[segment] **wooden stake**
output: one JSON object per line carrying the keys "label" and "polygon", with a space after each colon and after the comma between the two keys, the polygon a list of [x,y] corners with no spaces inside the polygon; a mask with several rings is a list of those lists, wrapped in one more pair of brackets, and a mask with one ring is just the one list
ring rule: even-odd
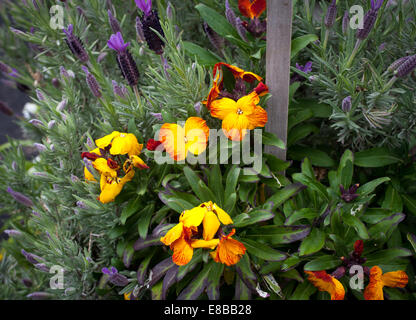
{"label": "wooden stake", "polygon": [[[266,64],[266,83],[272,96],[268,103],[268,122],[266,126],[267,131],[273,133],[287,144],[288,106],[289,100],[290,64],[291,43],[292,21],[292,0],[267,0],[267,41]],[[266,146],[266,152],[270,153],[283,160],[286,160],[286,151],[272,146]]]}

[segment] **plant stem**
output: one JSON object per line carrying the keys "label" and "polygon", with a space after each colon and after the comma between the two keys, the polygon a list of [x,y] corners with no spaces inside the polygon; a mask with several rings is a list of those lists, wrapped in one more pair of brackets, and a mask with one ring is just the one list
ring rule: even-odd
{"label": "plant stem", "polygon": [[328,41],[329,35],[330,30],[328,28],[325,33],[325,36],[323,46],[323,53],[325,53]]}
{"label": "plant stem", "polygon": [[358,51],[358,49],[361,43],[361,39],[358,39],[352,52],[345,66],[345,68],[349,68]]}
{"label": "plant stem", "polygon": [[394,75],[386,85],[385,85],[381,91],[381,93],[383,93],[389,89],[395,82],[398,78],[395,76]]}
{"label": "plant stem", "polygon": [[135,94],[139,108],[140,110],[140,112],[143,116],[143,110],[141,102],[140,95],[138,91],[137,85],[135,86],[133,86],[133,90]]}

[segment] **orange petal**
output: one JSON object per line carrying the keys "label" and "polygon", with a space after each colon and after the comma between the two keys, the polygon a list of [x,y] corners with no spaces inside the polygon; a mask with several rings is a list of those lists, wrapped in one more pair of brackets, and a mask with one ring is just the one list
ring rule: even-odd
{"label": "orange petal", "polygon": [[181,222],[179,223],[168,231],[165,236],[160,239],[160,241],[166,245],[170,245],[175,241],[181,237],[183,233],[183,223]]}
{"label": "orange petal", "polygon": [[245,253],[246,249],[244,245],[240,242],[236,240],[231,238],[230,235],[236,233],[234,229],[231,234],[227,236],[222,238],[219,243],[216,250],[216,255],[214,261],[223,263],[229,266],[233,265],[239,262],[241,258]]}
{"label": "orange petal", "polygon": [[249,129],[254,129],[258,127],[264,127],[266,124],[268,120],[268,115],[266,111],[261,107],[260,106],[256,106],[253,112],[249,117],[250,125]]}
{"label": "orange petal", "polygon": [[238,7],[242,15],[243,15],[251,19],[255,16],[253,14],[251,11],[251,6],[252,4],[250,0],[239,0],[238,3]]}
{"label": "orange petal", "polygon": [[244,115],[239,115],[235,113],[229,113],[224,119],[222,123],[222,128],[225,135],[230,139],[234,141],[241,141],[248,132],[248,129],[251,125],[248,117]]}
{"label": "orange petal", "polygon": [[393,287],[398,287],[403,288],[407,285],[408,281],[408,277],[406,273],[403,271],[396,271],[392,272],[388,272],[382,275],[382,281],[384,285],[384,286]]}
{"label": "orange petal", "polygon": [[162,126],[159,133],[159,141],[161,141],[164,147],[168,153],[174,160],[179,161],[184,160],[186,156],[185,151],[185,130],[180,126],[176,124],[165,123]]}
{"label": "orange petal", "polygon": [[135,155],[129,157],[132,162],[133,166],[134,166],[140,169],[147,169],[149,168],[143,160],[139,157]]}
{"label": "orange petal", "polygon": [[256,17],[260,17],[261,14],[265,11],[266,7],[266,0],[253,0],[251,4],[251,9],[250,7],[252,14]]}
{"label": "orange petal", "polygon": [[218,245],[219,241],[219,239],[213,239],[208,241],[202,240],[192,240],[191,246],[194,248],[204,248],[213,249]]}
{"label": "orange petal", "polygon": [[206,123],[206,121],[201,118],[197,117],[191,117],[186,120],[185,126],[185,134],[186,140],[185,151],[186,155],[188,150],[192,153],[196,155],[200,154],[205,151],[208,142],[209,134],[209,128]]}
{"label": "orange petal", "polygon": [[212,102],[210,110],[212,118],[213,117],[218,118],[222,120],[229,114],[232,113],[236,113],[238,109],[236,101],[233,100],[229,98],[223,98]]}
{"label": "orange petal", "polygon": [[327,274],[326,271],[313,271],[315,272],[308,271],[304,272],[309,275],[308,280],[320,291],[324,291],[328,292],[331,296],[331,300],[343,300],[345,295],[345,290],[342,284],[335,278]]}
{"label": "orange petal", "polygon": [[185,265],[191,261],[193,254],[193,248],[187,243],[183,237],[179,238],[179,239],[172,243],[171,248],[174,252],[172,258],[173,262],[178,265],[181,266]]}
{"label": "orange petal", "polygon": [[364,291],[364,296],[365,300],[384,300],[383,290],[382,271],[378,266],[375,266],[371,268],[370,273],[370,281]]}

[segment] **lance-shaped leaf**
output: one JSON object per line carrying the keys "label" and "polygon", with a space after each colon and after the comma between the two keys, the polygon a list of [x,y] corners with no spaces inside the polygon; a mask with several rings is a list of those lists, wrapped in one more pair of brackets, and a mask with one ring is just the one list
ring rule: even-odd
{"label": "lance-shaped leaf", "polygon": [[130,201],[128,205],[124,208],[121,214],[120,219],[121,223],[124,225],[127,219],[139,210],[140,210],[141,206],[140,205],[141,198],[139,195],[134,201]]}
{"label": "lance-shaped leaf", "polygon": [[235,289],[235,294],[234,299],[237,300],[251,300],[251,294],[252,292],[245,284],[238,275],[236,278]]}
{"label": "lance-shaped leaf", "polygon": [[390,181],[390,178],[386,177],[382,177],[371,181],[361,186],[357,189],[357,193],[361,196],[363,196],[367,195],[371,193],[381,184],[385,182]]}
{"label": "lance-shaped leaf", "polygon": [[413,197],[409,195],[405,194],[401,194],[401,196],[403,200],[405,206],[408,210],[410,212],[414,215],[416,216],[416,199]]}
{"label": "lance-shaped leaf", "polygon": [[291,41],[291,58],[292,58],[299,52],[311,43],[317,40],[319,38],[314,34],[307,34],[296,38]]}
{"label": "lance-shaped leaf", "polygon": [[185,210],[188,210],[193,208],[195,206],[183,199],[178,198],[173,195],[168,191],[160,191],[158,195],[160,200],[167,206],[179,213],[181,213]]}
{"label": "lance-shaped leaf", "polygon": [[314,228],[310,233],[302,242],[299,249],[299,255],[302,256],[309,255],[317,252],[321,250],[325,243],[325,232],[317,228]]}
{"label": "lance-shaped leaf", "polygon": [[307,271],[318,271],[330,269],[337,267],[343,262],[340,258],[333,255],[323,255],[309,262],[304,266],[304,270]]}
{"label": "lance-shaped leaf", "polygon": [[190,272],[195,269],[195,268],[202,260],[202,250],[199,250],[195,251],[191,261],[187,264],[183,266],[180,266],[177,276],[177,280],[180,281]]}
{"label": "lance-shaped leaf", "polygon": [[123,262],[126,268],[129,268],[135,251],[133,248],[133,244],[131,243],[129,243],[125,248],[123,254]]}
{"label": "lance-shaped leaf", "polygon": [[294,196],[302,190],[306,188],[306,186],[305,186],[300,183],[296,183],[289,185],[277,191],[276,193],[266,200],[266,202],[272,202],[273,204],[273,208],[276,208],[282,204],[287,200]]}
{"label": "lance-shaped leaf", "polygon": [[238,39],[240,38],[237,32],[232,25],[228,22],[226,18],[213,9],[209,7],[204,4],[199,4],[195,6],[195,7],[199,12],[203,20],[206,21],[209,26],[217,33],[223,37],[230,35]]}
{"label": "lance-shaped leaf", "polygon": [[235,165],[231,167],[231,168],[227,175],[226,180],[226,185],[224,199],[226,203],[227,199],[231,197],[236,191],[237,185],[241,170],[238,166]]}
{"label": "lance-shaped leaf", "polygon": [[257,242],[250,239],[241,239],[241,241],[244,245],[249,253],[262,259],[268,261],[281,261],[287,258],[287,255],[284,253],[271,248],[266,245]]}
{"label": "lance-shaped leaf", "polygon": [[219,300],[220,298],[220,280],[223,273],[224,268],[224,264],[219,263],[215,263],[212,267],[208,276],[208,284],[206,290],[209,299],[212,300]]}
{"label": "lance-shaped leaf", "polygon": [[363,222],[358,218],[354,216],[347,212],[343,216],[343,220],[346,225],[353,227],[356,231],[360,239],[366,240],[370,238],[369,237],[367,229]]}
{"label": "lance-shaped leaf", "polygon": [[403,248],[390,248],[392,249],[387,249],[378,251],[370,254],[365,255],[366,259],[365,265],[370,266],[385,264],[386,264],[391,261],[393,261],[399,258],[404,257],[412,256],[412,252],[410,250]]}
{"label": "lance-shaped leaf", "polygon": [[390,236],[399,223],[405,219],[405,214],[401,213],[397,213],[395,214],[382,220],[368,229],[368,232],[370,236],[370,238],[376,240],[380,239],[387,240]]}
{"label": "lance-shaped leaf", "polygon": [[209,262],[211,263],[205,264],[205,265],[202,270],[195,279],[191,281],[191,282],[180,294],[177,299],[178,300],[195,300],[203,293],[206,288],[208,284],[208,276],[210,272],[210,271],[215,263],[214,261]]}
{"label": "lance-shaped leaf", "polygon": [[151,260],[155,252],[156,251],[153,251],[142,261],[137,271],[137,280],[139,285],[143,285],[144,284],[146,280],[148,267]]}
{"label": "lance-shaped leaf", "polygon": [[157,265],[153,267],[152,272],[152,278],[149,282],[149,286],[153,286],[155,284],[172,268],[176,266],[172,260],[172,257],[168,257],[162,261],[157,264]]}
{"label": "lance-shaped leaf", "polygon": [[247,213],[243,213],[233,218],[234,222],[234,226],[238,228],[244,227],[261,222],[266,221],[273,218],[275,215],[270,211],[262,209],[256,209]]}
{"label": "lance-shaped leaf", "polygon": [[147,205],[140,213],[140,217],[138,220],[138,228],[139,236],[144,240],[147,236],[148,230],[151,218],[154,211],[154,203]]}
{"label": "lance-shaped leaf", "polygon": [[286,225],[290,225],[302,219],[306,219],[310,220],[316,218],[319,214],[320,213],[316,210],[309,208],[303,208],[299,210],[298,210],[293,213],[286,219],[285,224]]}
{"label": "lance-shaped leaf", "polygon": [[186,166],[183,170],[185,176],[190,186],[197,197],[203,202],[209,201],[213,199],[216,197],[212,195],[212,191],[208,188],[202,180],[190,167]]}
{"label": "lance-shaped leaf", "polygon": [[161,236],[151,236],[144,239],[139,239],[135,242],[133,247],[135,251],[138,251],[151,246],[156,246],[164,244],[160,241]]}
{"label": "lance-shaped leaf", "polygon": [[177,281],[177,278],[176,277],[178,272],[179,266],[176,266],[175,264],[175,266],[169,269],[166,274],[163,280],[162,291],[162,300],[166,300],[166,297],[168,289]]}
{"label": "lance-shaped leaf", "polygon": [[278,226],[272,225],[270,226],[266,226],[254,228],[247,230],[246,237],[247,238],[265,241],[273,245],[291,243],[305,238],[310,232],[310,226],[306,225],[286,226]]}
{"label": "lance-shaped leaf", "polygon": [[206,66],[212,66],[221,61],[222,59],[217,55],[211,51],[200,46],[194,43],[186,41],[181,42],[185,51],[189,56],[193,58],[195,57],[198,62],[199,65]]}
{"label": "lance-shaped leaf", "polygon": [[362,167],[369,167],[373,168],[377,167],[381,167],[396,163],[402,161],[400,157],[391,152],[387,148],[381,147],[383,148],[375,148],[355,153],[354,158],[354,165]]}
{"label": "lance-shaped leaf", "polygon": [[309,300],[309,297],[317,290],[316,287],[313,286],[311,282],[307,281],[303,281],[305,282],[300,283],[295,290],[289,300]]}
{"label": "lance-shaped leaf", "polygon": [[248,256],[244,255],[236,265],[236,271],[239,277],[243,282],[252,292],[256,292],[256,288],[258,281],[257,277],[256,276],[252,270],[250,264],[250,260]]}
{"label": "lance-shaped leaf", "polygon": [[324,185],[323,185],[315,179],[308,176],[302,173],[294,173],[293,176],[294,181],[297,181],[301,183],[311,189],[315,191],[323,198],[328,202],[329,202],[329,198],[328,194]]}
{"label": "lance-shaped leaf", "polygon": [[221,207],[223,206],[224,202],[224,189],[222,180],[222,176],[220,167],[219,163],[211,166],[210,171],[208,177],[209,177],[208,184],[210,188],[215,194],[216,199],[215,199],[217,204]]}
{"label": "lance-shaped leaf", "polygon": [[407,236],[407,238],[411,244],[413,248],[413,249],[415,252],[416,254],[416,235],[412,234],[413,233],[408,233]]}

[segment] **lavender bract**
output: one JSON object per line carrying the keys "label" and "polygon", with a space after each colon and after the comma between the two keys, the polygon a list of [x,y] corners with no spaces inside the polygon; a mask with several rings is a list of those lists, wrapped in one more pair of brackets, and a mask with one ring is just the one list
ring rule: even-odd
{"label": "lavender bract", "polygon": [[73,54],[82,62],[85,63],[89,60],[89,57],[83,45],[81,40],[73,34],[73,25],[71,24],[66,28],[68,29],[63,29],[64,34],[65,33],[66,37],[65,41]]}
{"label": "lavender bract", "polygon": [[336,1],[337,0],[333,0],[327,10],[327,12],[325,18],[325,25],[327,28],[331,28],[333,25],[335,21],[337,12]]}
{"label": "lavender bract", "polygon": [[361,40],[363,40],[368,37],[368,36],[372,29],[377,19],[378,10],[379,10],[383,3],[383,0],[371,0],[371,8],[366,14],[364,17],[363,29],[358,29],[357,34],[357,38]]}
{"label": "lavender bract", "polygon": [[87,67],[83,66],[82,69],[86,74],[86,81],[91,91],[95,97],[99,98],[102,96],[101,89],[96,79],[89,71]]}
{"label": "lavender bract", "polygon": [[28,197],[21,193],[13,190],[11,187],[8,187],[7,190],[8,193],[18,202],[28,207],[32,207],[33,206],[33,202]]}

